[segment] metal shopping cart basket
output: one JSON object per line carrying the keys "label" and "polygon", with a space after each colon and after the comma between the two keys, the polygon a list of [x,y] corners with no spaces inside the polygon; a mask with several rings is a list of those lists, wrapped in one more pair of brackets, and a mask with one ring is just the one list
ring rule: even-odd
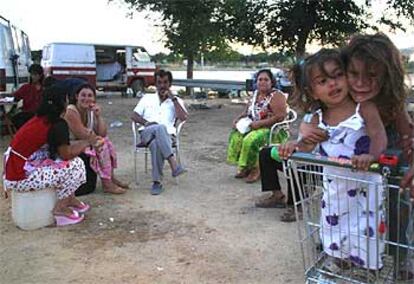
{"label": "metal shopping cart basket", "polygon": [[[348,160],[335,159],[302,153],[296,153],[286,162],[285,171],[291,185],[297,221],[303,216],[303,220],[298,222],[298,233],[306,279],[306,283],[414,283],[411,274],[414,270],[413,214],[412,205],[407,192],[398,187],[404,169],[396,165],[388,156],[384,156],[385,165],[376,164],[367,172],[353,170]],[[295,181],[299,189],[295,192]]]}

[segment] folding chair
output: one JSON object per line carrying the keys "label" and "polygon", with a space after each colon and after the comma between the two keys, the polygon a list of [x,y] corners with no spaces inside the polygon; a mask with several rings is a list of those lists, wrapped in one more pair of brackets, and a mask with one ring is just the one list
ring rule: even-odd
{"label": "folding chair", "polygon": [[[133,142],[134,160],[135,183],[138,184],[137,156],[140,152],[144,154],[144,165],[145,173],[147,173],[148,167],[148,162],[147,164],[148,156],[150,153],[148,147],[142,146],[138,146],[138,144],[141,140],[140,135],[140,130],[143,129],[143,125],[133,122],[132,123]],[[181,164],[180,147],[180,136],[181,130],[186,121],[176,121],[176,133],[171,137],[172,141],[172,147],[178,164]]]}
{"label": "folding chair", "polygon": [[277,145],[274,143],[273,144],[273,139],[274,135],[278,133],[278,131],[282,130],[283,128],[290,136],[290,132],[289,130],[290,124],[294,122],[297,118],[297,113],[293,109],[289,108],[288,113],[285,119],[285,120],[273,124],[270,130],[268,143],[267,146],[273,145]]}

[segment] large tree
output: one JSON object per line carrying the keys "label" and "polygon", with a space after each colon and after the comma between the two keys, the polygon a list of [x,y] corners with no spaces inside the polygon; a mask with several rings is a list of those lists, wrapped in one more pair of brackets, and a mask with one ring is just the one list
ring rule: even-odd
{"label": "large tree", "polygon": [[172,52],[182,55],[187,61],[187,78],[192,78],[193,63],[195,58],[202,53],[211,51],[218,47],[226,46],[230,41],[237,41],[258,46],[275,48],[287,55],[291,54],[299,58],[304,56],[307,45],[313,43],[339,45],[352,34],[364,31],[368,28],[377,29],[379,25],[386,25],[392,29],[404,29],[404,19],[414,21],[414,0],[385,0],[385,8],[377,22],[372,22],[371,11],[376,8],[379,0],[232,0],[118,0],[127,4],[131,11],[147,11],[158,12],[161,16],[158,23],[163,29],[166,36],[165,44]]}
{"label": "large tree", "polygon": [[193,68],[194,60],[200,53],[209,51],[219,46],[225,46],[226,42],[238,39],[247,41],[249,43],[256,44],[263,41],[259,36],[258,40],[248,32],[241,33],[233,27],[243,22],[243,30],[247,30],[254,31],[251,27],[259,19],[254,19],[255,21],[242,21],[241,19],[248,19],[252,17],[256,10],[249,8],[254,6],[254,0],[119,0],[126,3],[131,11],[148,11],[157,12],[161,15],[158,24],[163,30],[166,36],[165,46],[175,53],[182,54],[187,61],[187,78],[193,78]]}
{"label": "large tree", "polygon": [[377,31],[381,27],[387,26],[391,29],[399,29],[404,30],[405,25],[404,20],[410,20],[412,24],[414,20],[414,0],[388,0],[384,3],[385,7],[377,21],[372,21],[372,10],[376,9],[379,3],[378,0],[353,1],[348,0],[275,0],[268,4],[268,12],[266,22],[266,26],[267,44],[280,50],[289,52],[295,55],[299,58],[303,57],[306,49],[306,45],[312,43],[338,45],[354,33],[366,31],[367,27]]}
{"label": "large tree", "polygon": [[292,53],[299,58],[303,57],[308,43],[316,42],[320,44],[339,44],[350,35],[368,27],[363,21],[367,14],[364,8],[355,4],[353,1],[341,0],[279,0],[269,5],[269,11],[267,23],[267,28],[268,44],[277,48],[282,51],[287,51]]}

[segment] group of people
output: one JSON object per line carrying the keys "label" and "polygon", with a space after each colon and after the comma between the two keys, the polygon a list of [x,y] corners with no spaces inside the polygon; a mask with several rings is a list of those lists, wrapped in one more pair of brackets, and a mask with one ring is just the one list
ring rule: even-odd
{"label": "group of people", "polygon": [[[322,49],[298,62],[291,70],[294,86],[292,102],[307,114],[300,126],[298,140],[288,142],[289,134],[283,129],[270,138],[270,128],[273,124],[285,120],[289,110],[287,95],[275,88],[275,78],[270,70],[265,69],[258,72],[256,78],[257,89],[243,111],[233,122],[227,153],[227,161],[238,166],[236,178],[245,178],[246,182],[251,183],[261,179],[262,191],[272,191],[271,196],[257,202],[256,206],[265,208],[284,207],[293,204],[293,200],[299,189],[298,183],[288,183],[287,198],[283,192],[276,172],[284,167],[279,157],[287,160],[294,151],[315,152],[321,155],[349,160],[359,172],[345,173],[366,180],[378,182],[375,177],[366,172],[371,164],[388,148],[400,148],[403,152],[406,165],[412,162],[413,146],[413,124],[405,106],[407,90],[404,84],[404,72],[400,52],[386,35],[379,33],[372,35],[355,35],[343,49]],[[114,170],[117,166],[116,151],[108,136],[107,125],[103,119],[101,107],[96,103],[96,93],[94,88],[85,81],[50,81],[43,87],[43,71],[40,66],[34,65],[30,68],[31,80],[14,94],[17,99],[23,99],[23,111],[14,119],[19,129],[5,154],[5,189],[20,191],[40,190],[52,187],[56,189],[58,200],[53,211],[57,225],[75,224],[81,222],[90,206],[75,197],[78,190],[86,186],[82,191],[87,194],[95,189],[97,175],[101,178],[104,192],[115,194],[125,193],[129,185],[115,178]],[[182,100],[171,93],[172,75],[169,71],[159,70],[154,74],[157,93],[145,95],[138,103],[133,112],[131,119],[140,126],[141,145],[151,150],[152,180],[151,194],[158,195],[164,190],[162,182],[164,164],[167,159],[173,177],[177,177],[186,171],[177,161],[172,148],[177,120],[184,121],[188,118],[188,113]],[[358,265],[371,269],[382,266],[379,256],[384,248],[366,249],[358,240],[342,242],[342,233],[334,233],[334,227],[343,222],[341,215],[367,227],[378,227],[378,218],[363,216],[364,204],[372,204],[377,212],[384,210],[380,200],[367,200],[375,194],[358,196],[355,206],[335,206],[341,203],[339,191],[346,194],[350,184],[326,182],[321,201],[321,221],[323,225],[324,251],[332,257],[346,256],[351,259],[357,259]],[[414,171],[412,166],[399,186],[411,188],[411,194],[414,198],[412,182]],[[282,221],[289,222],[297,220],[291,207],[282,216]],[[322,170],[325,175],[334,175],[337,171],[327,167]],[[269,140],[280,145],[276,148],[266,145]],[[334,225],[331,221],[333,213],[336,217]],[[371,256],[366,255],[367,250],[371,250]]]}
{"label": "group of people", "polygon": [[[291,70],[294,87],[292,101],[306,113],[299,130],[299,138],[294,141],[284,141],[277,147],[257,147],[264,144],[257,134],[257,124],[261,123],[261,128],[270,127],[265,122],[269,116],[257,118],[245,112],[252,119],[250,132],[242,133],[235,126],[230,135],[228,151],[228,162],[238,161],[239,171],[235,178],[244,176],[243,171],[246,167],[246,153],[250,153],[250,165],[258,166],[261,171],[262,191],[272,191],[271,197],[257,201],[256,206],[267,208],[283,207],[293,204],[293,194],[299,199],[297,180],[293,183],[295,187],[293,191],[290,187],[292,183],[288,183],[288,199],[282,192],[277,172],[283,168],[283,163],[280,158],[287,160],[294,151],[313,152],[321,155],[348,160],[357,171],[327,167],[323,168],[323,195],[321,199],[320,233],[325,253],[330,256],[349,260],[358,266],[373,270],[382,268],[381,255],[384,251],[383,242],[377,247],[375,241],[378,233],[376,229],[369,230],[368,242],[357,237],[359,232],[366,232],[367,228],[378,228],[384,208],[381,198],[384,188],[369,186],[364,193],[348,193],[358,187],[353,181],[342,182],[326,178],[333,176],[350,176],[358,180],[365,180],[369,184],[382,184],[377,175],[367,173],[370,165],[388,148],[400,148],[403,152],[404,162],[407,166],[412,162],[413,138],[413,125],[405,104],[408,93],[404,83],[405,75],[400,52],[386,35],[379,33],[372,35],[357,35],[352,37],[347,45],[341,49],[322,49],[298,62]],[[414,198],[414,190],[411,183],[414,173],[414,167],[411,167],[399,186],[403,188],[409,187]],[[398,226],[395,222],[408,222],[408,220],[397,221],[396,215],[390,217],[390,236],[395,235]],[[294,210],[290,207],[282,217],[282,221],[289,222],[296,220]],[[397,207],[395,192],[389,195],[390,207]],[[235,147],[234,131],[240,138],[239,147]],[[401,208],[392,208],[389,214],[397,214]],[[286,103],[279,100],[279,106],[285,108]],[[282,120],[284,116],[274,117],[274,121]],[[394,242],[404,242],[404,236]],[[235,157],[235,148],[240,149]],[[258,103],[253,100],[251,107]],[[260,93],[260,81],[258,87]]]}
{"label": "group of people", "polygon": [[[22,121],[5,154],[3,179],[6,196],[8,190],[23,192],[52,188],[56,190],[58,200],[53,210],[57,225],[61,226],[79,223],[84,219],[84,214],[90,209],[90,205],[80,201],[76,196],[89,193],[95,190],[97,174],[101,179],[103,191],[108,193],[117,194],[125,193],[129,185],[116,178],[114,170],[117,166],[116,151],[107,134],[107,125],[104,121],[101,108],[96,102],[96,92],[93,86],[80,79],[68,79],[61,81],[50,78],[40,80],[43,71],[40,65],[32,65],[31,70],[31,82],[22,86],[15,94],[15,99],[23,99],[24,115],[17,115]],[[154,196],[163,192],[162,181],[164,160],[168,161],[171,167],[173,178],[183,174],[185,170],[176,160],[172,150],[172,142],[176,120],[186,120],[188,115],[182,100],[172,94],[170,90],[172,75],[170,71],[160,70],[155,73],[157,93],[148,95],[137,104],[131,119],[142,125],[141,134],[142,143],[150,149],[152,155],[153,183],[151,192]],[[27,104],[32,107],[27,111]],[[36,96],[32,95],[36,89]]]}

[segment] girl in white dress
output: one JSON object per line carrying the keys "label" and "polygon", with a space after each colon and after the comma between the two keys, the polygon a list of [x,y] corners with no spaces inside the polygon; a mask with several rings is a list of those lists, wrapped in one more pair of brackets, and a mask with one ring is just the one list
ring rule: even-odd
{"label": "girl in white dress", "polygon": [[[307,144],[302,141],[289,142],[279,148],[279,155],[283,158],[288,158],[294,150],[305,151],[311,151],[315,149],[320,155],[349,160],[357,170],[367,170],[372,162],[378,159],[379,155],[386,149],[387,141],[386,133],[377,108],[372,102],[365,102],[357,105],[349,95],[344,66],[338,50],[322,49],[296,66],[293,71],[295,82],[295,93],[298,99],[307,111],[313,111],[311,122],[326,130],[330,138],[318,145]],[[382,216],[382,183],[380,175],[361,171],[353,171],[349,169],[324,166],[323,197],[321,201],[320,235],[325,253],[330,256],[347,260],[358,266],[370,269],[378,269],[382,268],[381,254],[383,250],[383,243],[378,236],[378,230]]]}

